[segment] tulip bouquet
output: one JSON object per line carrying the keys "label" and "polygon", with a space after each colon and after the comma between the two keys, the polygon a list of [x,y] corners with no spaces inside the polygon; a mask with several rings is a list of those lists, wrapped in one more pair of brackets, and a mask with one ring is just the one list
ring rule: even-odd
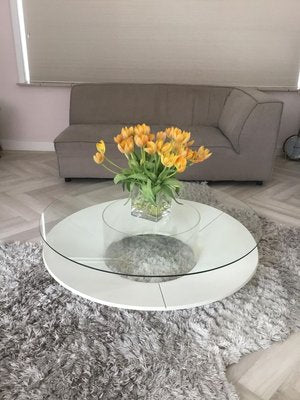
{"label": "tulip bouquet", "polygon": [[176,199],[179,193],[181,185],[178,179],[175,177],[177,173],[182,173],[190,166],[204,161],[211,156],[211,152],[202,146],[197,150],[192,150],[193,141],[190,132],[184,131],[175,127],[168,128],[155,134],[151,132],[150,126],[143,124],[122,128],[121,132],[113,138],[120,152],[124,154],[128,161],[128,168],[122,168],[109,159],[106,155],[106,147],[104,141],[100,140],[96,145],[97,151],[93,158],[96,163],[101,165],[115,175],[114,180],[116,184],[120,183],[131,193],[132,209],[132,214],[153,220],[158,220],[164,215],[168,213],[172,199]]}

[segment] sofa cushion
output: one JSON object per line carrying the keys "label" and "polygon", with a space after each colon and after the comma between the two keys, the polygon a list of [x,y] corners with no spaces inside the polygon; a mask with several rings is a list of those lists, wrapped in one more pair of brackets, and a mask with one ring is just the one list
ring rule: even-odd
{"label": "sofa cushion", "polygon": [[86,142],[91,143],[95,143],[102,139],[109,143],[113,143],[113,137],[120,133],[121,130],[124,125],[118,124],[113,125],[103,124],[75,124],[68,127],[55,138],[54,142],[55,144],[64,143]]}
{"label": "sofa cushion", "polygon": [[231,141],[232,145],[237,152],[239,152],[239,138],[244,125],[247,119],[258,102],[252,97],[245,92],[238,89],[234,89],[230,94],[227,99],[219,120],[219,127],[226,137]]}
{"label": "sofa cushion", "polygon": [[[120,132],[123,125],[115,124],[117,125],[97,124],[74,124],[76,125],[71,125],[62,132],[55,140],[55,147],[57,148],[64,144],[69,144],[71,143],[76,146],[76,143],[80,144],[85,143],[95,143],[102,139],[107,143],[114,144],[113,137]],[[212,149],[216,147],[220,147],[232,149],[231,143],[219,129],[214,127],[200,126],[186,127],[181,127],[181,128],[191,132],[192,135],[195,142],[193,147],[203,145]],[[170,125],[152,125],[151,127],[153,132],[156,132],[160,130],[163,130]],[[65,149],[69,149],[67,145]]]}

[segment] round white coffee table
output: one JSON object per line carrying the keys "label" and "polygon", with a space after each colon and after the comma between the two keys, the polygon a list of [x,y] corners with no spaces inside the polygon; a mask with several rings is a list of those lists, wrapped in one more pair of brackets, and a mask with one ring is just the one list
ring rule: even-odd
{"label": "round white coffee table", "polygon": [[[181,309],[207,304],[224,298],[239,290],[249,281],[256,271],[258,260],[257,245],[261,237],[260,221],[255,212],[241,202],[217,192],[199,186],[199,190],[205,190],[204,202],[182,200],[183,206],[175,204],[169,220],[160,226],[153,222],[145,221],[130,215],[130,204],[113,196],[114,200],[99,202],[100,197],[106,201],[101,183],[88,192],[74,196],[68,196],[51,204],[43,213],[41,219],[41,234],[44,241],[43,257],[46,268],[54,279],[73,293],[93,301],[111,306],[130,309],[163,311]],[[166,272],[162,270],[154,275],[144,269],[135,268],[135,263],[126,256],[126,231],[130,240],[135,237],[136,232],[149,233],[151,229],[156,233],[150,237],[157,240],[157,247],[162,246],[166,235],[165,229],[179,234],[177,242],[183,244],[191,248],[195,261],[185,272],[173,271],[169,268]],[[117,226],[122,222],[125,231],[117,230],[112,234],[106,229],[103,214],[104,210],[109,210],[111,219],[115,219]],[[118,256],[114,258],[111,252],[107,255],[107,248],[113,243],[120,243]],[[188,234],[179,229],[190,218],[193,229]],[[141,247],[138,252],[142,265],[146,262],[143,257],[147,252]],[[147,255],[147,262],[161,262],[161,254],[157,254],[153,260]],[[172,241],[168,252],[172,255]],[[196,215],[201,215],[199,224]],[[126,269],[130,263],[131,270]]]}

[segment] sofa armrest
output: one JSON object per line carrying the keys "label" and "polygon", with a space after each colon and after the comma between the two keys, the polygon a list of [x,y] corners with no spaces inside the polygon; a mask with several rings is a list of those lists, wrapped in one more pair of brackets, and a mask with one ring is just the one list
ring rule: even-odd
{"label": "sofa armrest", "polygon": [[267,163],[268,161],[272,160],[275,154],[283,107],[283,103],[279,101],[277,102],[272,102],[258,103],[252,111],[246,121],[241,131],[239,139],[239,146],[241,154],[245,154],[246,153],[251,154],[261,158]]}
{"label": "sofa armrest", "polygon": [[245,149],[245,143],[249,142],[242,137],[248,132],[247,136],[251,135],[251,140],[256,142],[258,146],[261,141],[272,139],[276,143],[283,105],[283,103],[256,89],[251,89],[237,88],[232,90],[225,103],[219,122],[219,127],[232,144],[235,151],[239,153]]}

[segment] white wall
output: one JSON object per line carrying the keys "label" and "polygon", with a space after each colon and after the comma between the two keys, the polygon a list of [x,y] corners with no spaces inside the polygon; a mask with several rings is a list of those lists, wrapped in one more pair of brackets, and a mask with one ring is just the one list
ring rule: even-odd
{"label": "white wall", "polygon": [[68,124],[69,102],[69,88],[22,87],[17,85],[18,79],[18,75],[13,35],[10,12],[9,0],[1,0],[0,3],[0,109],[0,131],[1,143],[3,148],[29,149],[35,149],[48,150],[53,148],[52,144],[53,140]]}
{"label": "white wall", "polygon": [[[47,150],[52,149],[53,139],[68,125],[69,99],[70,89],[61,87],[25,87],[17,85],[18,77],[15,51],[10,13],[9,0],[0,0],[0,7],[0,123],[0,135],[3,148],[10,149],[33,149]],[[274,96],[281,99],[286,103],[280,132],[279,147],[287,136],[297,133],[300,127],[300,97],[297,92],[292,93],[284,92],[276,92]]]}

